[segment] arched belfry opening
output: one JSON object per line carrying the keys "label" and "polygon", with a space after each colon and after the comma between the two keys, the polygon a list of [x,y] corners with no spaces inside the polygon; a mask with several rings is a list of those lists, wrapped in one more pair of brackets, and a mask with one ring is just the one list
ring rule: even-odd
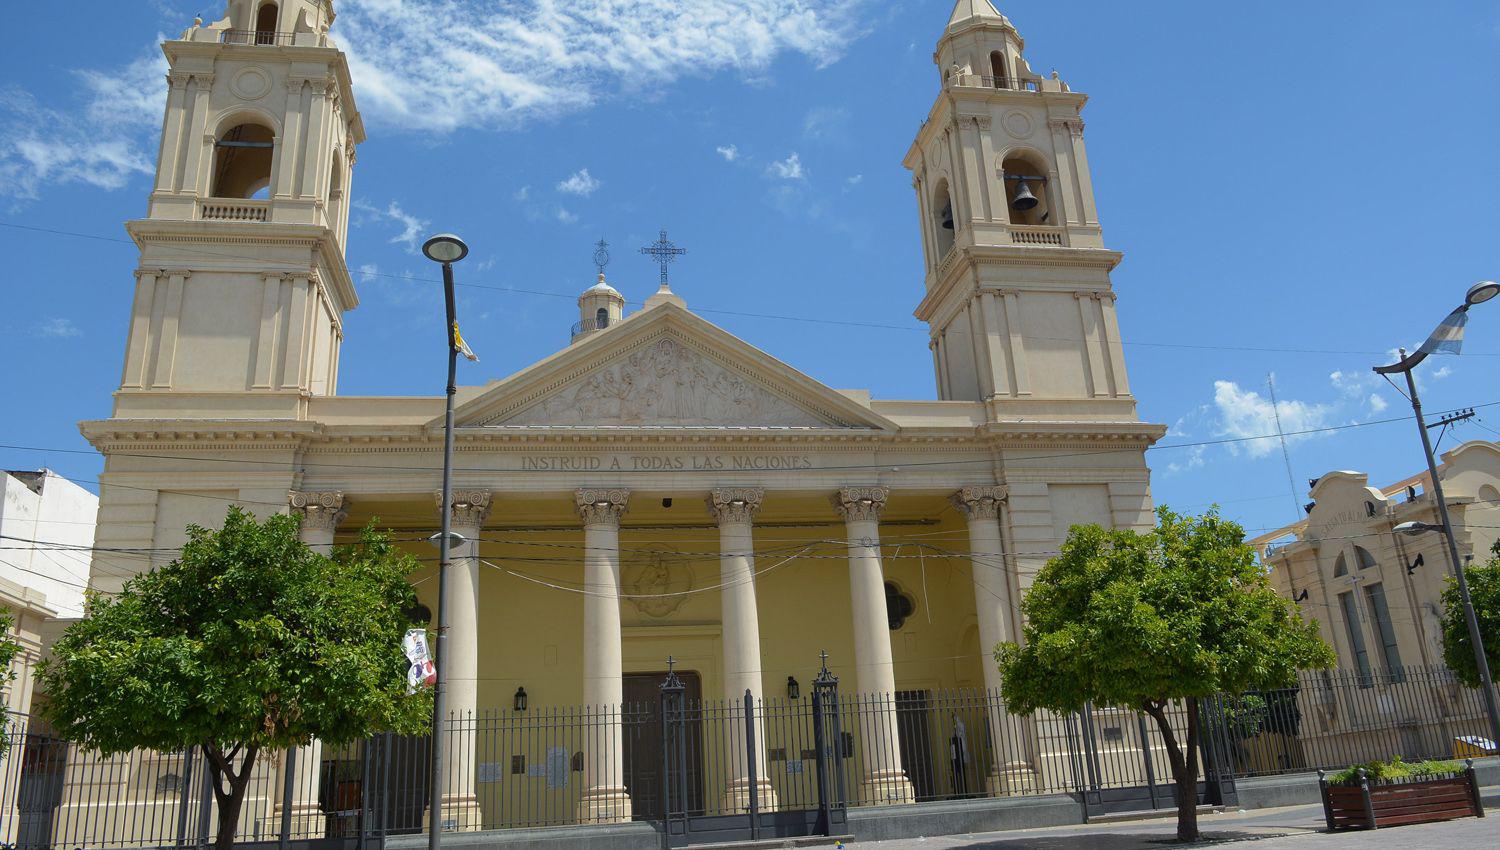
{"label": "arched belfry opening", "polygon": [[274,2],[265,2],[258,9],[255,22],[255,40],[257,44],[275,44],[276,36],[279,14],[279,5]]}
{"label": "arched belfry opening", "polygon": [[210,195],[217,198],[250,199],[261,193],[268,193],[274,156],[274,132],[267,127],[257,124],[246,123],[237,125],[223,133],[215,143],[214,172]]}
{"label": "arched belfry opening", "polygon": [[955,245],[956,223],[951,195],[946,181],[940,181],[934,193],[932,200],[933,231],[935,236],[936,254],[933,262],[941,262]]}
{"label": "arched belfry opening", "polygon": [[609,312],[607,308],[601,307],[597,309],[595,316],[596,329],[603,329],[609,327],[610,321]]}
{"label": "arched belfry opening", "polygon": [[1006,58],[1002,51],[994,51],[990,54],[991,76],[991,82],[994,88],[1001,89],[1010,89]]}
{"label": "arched belfry opening", "polygon": [[1055,225],[1049,200],[1049,187],[1045,169],[1026,157],[1017,156],[1005,158],[1002,168],[1010,224],[1018,225]]}

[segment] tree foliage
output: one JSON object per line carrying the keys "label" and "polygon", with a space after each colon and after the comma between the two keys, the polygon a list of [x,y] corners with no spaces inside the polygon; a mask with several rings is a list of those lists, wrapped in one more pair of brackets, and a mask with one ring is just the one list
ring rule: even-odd
{"label": "tree foliage", "polygon": [[[1494,546],[1491,560],[1485,565],[1467,567],[1465,573],[1487,661],[1492,673],[1500,668],[1500,540]],[[1456,582],[1451,576],[1442,596],[1444,611],[1442,626],[1444,657],[1446,665],[1469,687],[1478,688],[1480,683],[1474,651]]]}
{"label": "tree foliage", "polygon": [[[1238,524],[1222,519],[1215,509],[1202,516],[1179,515],[1161,506],[1156,529],[1147,533],[1080,525],[1072,528],[1060,555],[1043,567],[1020,607],[1025,617],[1024,644],[1002,643],[996,651],[1007,709],[1020,715],[1042,710],[1064,713],[1082,710],[1087,704],[1140,710],[1155,718],[1166,743],[1179,796],[1179,839],[1196,838],[1196,797],[1198,699],[1221,693],[1237,694],[1294,687],[1298,670],[1331,666],[1335,654],[1318,636],[1317,624],[1300,620],[1295,605],[1275,593]],[[1181,743],[1166,714],[1173,701],[1184,701],[1188,723]]]}
{"label": "tree foliage", "polygon": [[[8,692],[9,684],[17,678],[13,665],[16,657],[22,648],[11,636],[11,631],[14,626],[14,619],[9,611],[0,607],[0,692]],[[0,724],[0,759],[3,759],[10,749],[10,734],[13,720],[7,715]]]}
{"label": "tree foliage", "polygon": [[210,765],[220,811],[218,846],[227,849],[236,831],[239,808],[259,752],[305,745],[315,737],[334,747],[379,731],[420,732],[431,704],[428,694],[408,695],[402,636],[413,624],[414,592],[406,578],[417,563],[368,527],[357,545],[339,548],[329,558],[300,543],[296,517],[272,516],[263,523],[234,506],[219,531],[192,526],[178,560],[132,579],[117,597],[90,596],[85,618],[68,628],[40,673],[50,699],[44,713],[65,738],[110,755],[138,748],[169,750],[201,745]]}

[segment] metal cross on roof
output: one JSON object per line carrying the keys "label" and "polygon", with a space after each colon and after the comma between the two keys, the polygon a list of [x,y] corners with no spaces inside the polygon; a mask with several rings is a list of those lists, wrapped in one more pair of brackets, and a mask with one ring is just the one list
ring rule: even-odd
{"label": "metal cross on roof", "polygon": [[596,249],[593,255],[593,261],[598,271],[598,274],[602,277],[605,272],[605,267],[610,263],[611,257],[608,248],[608,243],[602,239],[596,244]]}
{"label": "metal cross on roof", "polygon": [[664,287],[668,285],[668,265],[678,257],[687,253],[687,250],[676,246],[668,238],[667,231],[663,228],[660,232],[660,239],[655,243],[640,249],[640,253],[652,257],[661,267],[661,282]]}

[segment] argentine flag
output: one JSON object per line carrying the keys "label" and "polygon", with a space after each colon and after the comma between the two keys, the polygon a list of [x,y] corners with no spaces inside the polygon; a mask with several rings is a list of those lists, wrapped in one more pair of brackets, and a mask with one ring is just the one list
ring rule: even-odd
{"label": "argentine flag", "polygon": [[1468,306],[1466,305],[1455,310],[1446,317],[1417,352],[1418,355],[1425,356],[1437,353],[1460,354],[1465,326],[1468,320]]}

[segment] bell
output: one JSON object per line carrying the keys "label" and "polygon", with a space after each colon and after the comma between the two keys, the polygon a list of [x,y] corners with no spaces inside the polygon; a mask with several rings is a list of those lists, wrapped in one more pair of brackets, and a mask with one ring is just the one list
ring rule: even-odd
{"label": "bell", "polygon": [[1029,211],[1039,206],[1039,201],[1030,189],[1025,179],[1021,179],[1011,204],[1013,209],[1023,212]]}
{"label": "bell", "polygon": [[951,205],[946,205],[941,213],[941,228],[954,231],[955,227]]}

